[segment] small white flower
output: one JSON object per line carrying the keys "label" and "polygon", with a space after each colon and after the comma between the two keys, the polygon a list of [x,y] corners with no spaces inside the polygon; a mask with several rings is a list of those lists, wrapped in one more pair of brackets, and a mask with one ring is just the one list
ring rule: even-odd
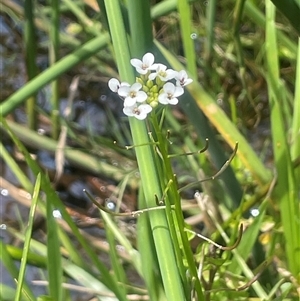
{"label": "small white flower", "polygon": [[108,85],[111,91],[117,93],[120,87],[123,86],[131,86],[128,83],[124,82],[120,83],[116,78],[111,78],[108,83]]}
{"label": "small white flower", "polygon": [[124,105],[125,107],[130,106],[132,106],[136,104],[136,102],[142,102],[146,101],[147,97],[148,97],[146,93],[143,91],[139,91],[142,87],[143,86],[139,83],[135,83],[131,86],[121,86],[118,90],[118,92],[119,96],[124,97]]}
{"label": "small white flower", "polygon": [[136,71],[140,74],[145,75],[148,71],[149,69],[150,71],[154,62],[154,55],[151,53],[147,53],[143,56],[142,60],[136,59],[131,59],[130,61],[132,66],[135,67]]}
{"label": "small white flower", "polygon": [[161,81],[166,81],[170,80],[174,78],[177,72],[171,69],[167,69],[167,66],[166,66],[162,64],[155,64],[151,67],[154,68],[155,68],[155,72],[150,74],[149,77],[150,80],[154,80],[157,76],[159,77]]}
{"label": "small white flower", "polygon": [[180,86],[181,87],[176,87],[174,84],[170,83],[165,83],[163,87],[163,93],[161,93],[158,97],[158,101],[162,104],[168,104],[175,105],[179,102],[178,101],[177,97],[183,94],[184,92],[183,88]]}
{"label": "small white flower", "polygon": [[149,113],[152,111],[152,107],[151,106],[147,104],[142,104],[138,106],[136,104],[132,106],[125,106],[123,109],[124,114],[130,117],[134,117],[140,120],[142,120],[146,118],[148,113]]}
{"label": "small white flower", "polygon": [[189,84],[193,81],[192,79],[188,78],[188,76],[185,70],[182,70],[178,72],[177,73],[175,76],[176,82],[176,86],[181,86],[181,87],[185,86]]}

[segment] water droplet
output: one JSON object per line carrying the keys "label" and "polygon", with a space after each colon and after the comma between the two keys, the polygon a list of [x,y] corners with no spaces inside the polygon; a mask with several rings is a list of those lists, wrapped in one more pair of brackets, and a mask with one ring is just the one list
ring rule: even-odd
{"label": "water droplet", "polygon": [[55,211],[54,209],[52,213],[54,218],[61,219],[62,217],[62,216],[59,210],[56,209]]}
{"label": "water droplet", "polygon": [[193,40],[197,39],[198,35],[196,33],[192,33],[190,36],[192,40],[193,38]]}
{"label": "water droplet", "polygon": [[259,209],[255,208],[254,208],[250,210],[250,214],[254,217],[257,217],[258,216],[260,212],[259,213]]}
{"label": "water droplet", "polygon": [[39,128],[37,131],[39,135],[45,135],[46,132],[45,129]]}
{"label": "water droplet", "polygon": [[9,194],[8,190],[6,189],[2,189],[0,193],[2,194],[0,195],[6,196],[10,195]]}
{"label": "water droplet", "polygon": [[116,207],[115,203],[111,201],[108,199],[106,201],[106,206],[109,210],[114,211]]}

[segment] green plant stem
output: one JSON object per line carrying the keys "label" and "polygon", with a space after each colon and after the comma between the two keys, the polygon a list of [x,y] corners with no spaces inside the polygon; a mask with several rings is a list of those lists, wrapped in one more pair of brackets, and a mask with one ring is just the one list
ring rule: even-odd
{"label": "green plant stem", "polygon": [[[195,279],[194,285],[198,296],[199,300],[204,300],[204,294],[203,296],[201,285],[198,277],[198,273],[195,265],[193,255],[187,236],[186,232],[184,230],[184,219],[181,207],[181,198],[178,192],[177,180],[172,169],[171,161],[168,155],[167,148],[167,140],[163,136],[155,115],[152,119],[155,131],[159,143],[158,146],[161,154],[165,172],[167,177],[167,181],[172,181],[169,189],[167,193],[168,197],[166,201],[166,206],[175,205],[175,215],[173,218],[171,211],[172,211],[169,206],[169,211],[171,216],[168,215],[169,225],[171,221],[173,227],[179,232],[179,236],[180,244],[183,248],[183,252],[188,264],[188,268],[191,278]],[[175,250],[180,261],[178,264],[179,268],[183,269],[182,262],[181,256],[179,255],[180,251],[176,249],[176,243],[175,244]],[[187,283],[186,274],[182,276],[183,280],[185,289],[188,287]],[[173,240],[176,242],[176,236],[178,236],[178,232],[173,235]]]}
{"label": "green plant stem", "polygon": [[[214,35],[215,21],[216,7],[217,3],[216,0],[209,0],[207,5],[206,12],[207,16],[206,17],[206,35],[207,37],[205,42],[204,57],[205,64],[206,70],[210,70],[211,68],[211,63],[213,51],[213,47],[215,34]],[[209,71],[208,74],[210,73]]]}
{"label": "green plant stem", "polygon": [[104,34],[87,42],[81,47],[65,57],[46,70],[37,77],[32,80],[25,85],[14,93],[8,98],[0,104],[0,112],[1,116],[5,116],[14,110],[18,106],[23,103],[26,99],[35,93],[47,84],[75,66],[79,63],[89,58],[95,54],[107,44],[109,40],[109,34]]}
{"label": "green plant stem", "polygon": [[[295,91],[293,111],[292,133],[291,144],[292,142],[291,149],[291,157],[293,161],[299,159],[300,155],[300,38],[298,38],[298,48],[297,59],[296,72],[295,87]],[[296,183],[300,183],[300,167],[298,166],[295,170],[295,181]],[[299,186],[298,193],[300,193],[300,188]]]}
{"label": "green plant stem", "polygon": [[[266,169],[246,140],[228,118],[224,112],[197,82],[195,81],[186,88],[196,102],[198,106],[203,112],[233,150],[237,141],[239,144],[239,148],[237,154],[241,159],[243,163],[251,172],[253,176],[258,182],[259,184],[263,185],[270,182],[271,176],[270,171]],[[157,41],[156,44],[161,52],[169,62],[173,69],[178,70],[184,69],[178,60],[160,44]],[[189,102],[189,106],[186,110],[187,114],[191,116],[196,113],[199,111],[195,111],[195,106]],[[195,125],[197,128],[197,121],[195,118]],[[193,102],[193,99],[188,101]]]}
{"label": "green plant stem", "polygon": [[[25,49],[26,64],[28,80],[32,80],[37,74],[37,68],[35,60],[36,60],[37,49],[36,44],[36,36],[34,20],[34,5],[32,0],[25,0],[24,6],[25,20],[25,29],[24,33]],[[28,97],[26,105],[28,125],[29,128],[35,130],[37,121],[35,111],[36,100],[36,96],[33,94]]]}
{"label": "green plant stem", "polygon": [[[131,45],[131,49],[132,57],[141,57],[147,52],[151,51],[153,47],[152,26],[151,22],[150,7],[150,2],[147,0],[142,1],[138,1],[128,0],[128,11],[130,30]],[[139,20],[142,20],[142,23],[138,23]]]}
{"label": "green plant stem", "polygon": [[300,221],[299,204],[296,194],[296,186],[290,152],[290,148],[287,142],[285,124],[282,111],[283,87],[279,75],[279,65],[277,49],[277,40],[275,26],[275,6],[268,0],[266,3],[266,59],[268,71],[268,75],[267,79],[268,83],[269,100],[271,113],[271,126],[273,141],[273,148],[277,173],[277,184],[275,188],[273,197],[278,200],[280,209],[285,241],[285,246],[288,264],[290,270],[296,278],[300,272],[300,239],[299,241],[300,234],[299,219]]}
{"label": "green plant stem", "polygon": [[33,192],[32,200],[32,204],[30,208],[28,224],[26,230],[24,245],[23,249],[22,256],[21,264],[18,278],[17,285],[15,300],[17,301],[21,300],[23,281],[24,283],[25,271],[26,271],[27,259],[29,252],[31,238],[33,226],[34,217],[37,205],[39,193],[40,192],[41,180],[41,174],[38,174],[37,177],[35,186]]}
{"label": "green plant stem", "polygon": [[[60,28],[59,19],[60,15],[59,6],[59,0],[51,0],[49,4],[51,5],[51,22],[50,35],[49,56],[49,60],[51,67],[58,61],[59,53],[60,41],[59,36]],[[52,107],[51,111],[52,131],[52,138],[56,140],[58,138],[60,125],[59,116],[59,76],[51,83],[51,101]]]}
{"label": "green plant stem", "polygon": [[[8,248],[4,243],[2,239],[0,239],[1,260],[1,261],[7,270],[14,278],[14,279],[18,279],[19,270],[15,265],[13,256],[10,253],[7,248]],[[22,286],[22,289],[24,293],[24,300],[33,301],[37,300],[36,299],[33,293],[25,281]],[[2,294],[2,289],[0,292],[0,297],[4,297],[6,296],[1,296]]]}
{"label": "green plant stem", "polygon": [[[123,171],[116,167],[105,162],[103,162],[97,158],[84,152],[78,150],[66,148],[64,152],[65,154],[65,158],[70,161],[74,165],[96,174],[101,174],[113,179],[120,182],[129,171]],[[57,148],[57,141],[47,137],[40,135],[33,131],[27,130],[29,129],[24,130],[24,126],[18,124],[11,121],[6,121],[11,130],[21,141],[27,145],[38,148],[42,145],[44,150],[54,153]],[[137,185],[135,180],[130,180],[128,185],[135,189]],[[5,130],[5,127],[0,123],[1,130]],[[24,188],[28,188],[28,184],[26,187],[22,182]],[[23,182],[27,184],[27,182]],[[1,154],[4,155],[5,153]]]}
{"label": "green plant stem", "polygon": [[[165,213],[161,210],[149,212],[149,217],[159,264],[166,296],[168,300],[185,300],[185,296],[178,271],[171,238]],[[155,195],[160,199],[162,196],[162,188],[158,176],[158,171],[156,167],[156,162],[152,147],[150,144],[146,123],[134,118],[129,118],[133,141],[134,145],[142,145],[135,148],[142,183],[147,207],[156,207]],[[130,83],[134,83],[134,76],[132,68],[130,65],[130,58],[129,49],[126,38],[126,34],[122,20],[122,16],[119,1],[115,0],[106,0],[105,5],[113,44],[115,52],[118,69],[120,74],[121,80],[125,80]],[[139,21],[137,26],[142,26],[143,22],[139,15],[129,15],[129,18],[135,18]],[[134,52],[143,51],[146,49],[135,49]],[[131,27],[133,24],[134,20],[130,20]],[[142,34],[151,34],[151,32],[145,32]],[[135,41],[139,37],[134,37]],[[135,3],[133,1],[129,6]],[[144,4],[146,8],[148,4]]]}
{"label": "green plant stem", "polygon": [[[74,222],[67,212],[65,207],[62,203],[52,185],[48,177],[42,174],[42,179],[41,188],[45,193],[47,197],[47,202],[51,202],[52,205],[59,210],[63,218],[71,229],[72,233],[76,238],[86,252],[91,261],[94,266],[101,274],[101,280],[105,286],[111,290],[115,293],[118,300],[122,301],[126,301],[126,298],[123,293],[119,286],[115,280],[110,274],[108,270],[104,265],[98,258],[94,251],[81,234],[78,228],[76,227]],[[13,133],[8,126],[4,118],[0,115],[0,123],[8,133],[12,139],[14,143],[22,153],[29,167],[35,176],[42,172],[37,162],[33,160],[27,150],[20,141]]]}
{"label": "green plant stem", "polygon": [[[246,1],[245,4],[244,10],[246,15],[251,19],[259,26],[262,28],[265,28],[266,18],[262,12],[256,7],[254,3],[250,1]],[[275,28],[277,33],[278,39],[281,43],[285,46],[289,53],[289,57],[291,57],[296,60],[297,47],[295,43],[286,35],[281,31]]]}
{"label": "green plant stem", "polygon": [[243,51],[240,36],[240,29],[242,17],[246,0],[237,0],[236,3],[233,16],[234,20],[233,29],[234,42],[237,55],[237,61],[239,68],[239,72],[241,81],[243,88],[243,92],[246,94],[249,101],[253,108],[256,113],[256,121],[254,126],[258,125],[259,122],[261,118],[260,114],[261,115],[259,110],[257,110],[257,106],[254,101],[249,88],[247,85],[246,72],[246,68],[244,59],[243,55]]}
{"label": "green plant stem", "polygon": [[197,78],[197,74],[196,57],[194,43],[193,39],[191,37],[192,32],[191,31],[191,19],[192,21],[190,10],[189,1],[187,0],[179,0],[178,3],[178,10],[180,17],[180,28],[183,45],[184,52],[186,60],[186,67],[189,72],[193,77],[193,78]]}

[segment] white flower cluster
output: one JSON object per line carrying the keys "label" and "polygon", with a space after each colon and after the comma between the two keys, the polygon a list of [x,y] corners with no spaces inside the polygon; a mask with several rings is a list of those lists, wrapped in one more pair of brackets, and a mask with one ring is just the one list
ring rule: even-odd
{"label": "white flower cluster", "polygon": [[[165,105],[170,104],[175,106],[178,102],[178,97],[184,93],[183,87],[192,82],[192,79],[188,78],[187,72],[183,70],[179,72],[169,69],[165,65],[158,63],[154,63],[154,55],[151,53],[146,53],[141,60],[137,59],[131,59],[131,64],[141,76],[136,79],[137,82],[132,85],[125,82],[120,83],[117,79],[113,78],[109,80],[108,85],[111,90],[119,95],[124,101],[124,105],[123,112],[128,116],[132,116],[140,120],[146,119],[148,113],[150,113],[159,103]],[[172,80],[175,84],[171,82]]]}

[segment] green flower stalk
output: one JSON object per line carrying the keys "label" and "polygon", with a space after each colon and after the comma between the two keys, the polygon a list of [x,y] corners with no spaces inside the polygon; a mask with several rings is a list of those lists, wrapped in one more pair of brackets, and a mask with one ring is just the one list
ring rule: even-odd
{"label": "green flower stalk", "polygon": [[[180,96],[185,92],[183,87],[192,82],[184,70],[178,72],[168,68],[164,65],[159,63],[154,63],[154,54],[146,53],[141,60],[137,59],[130,59],[131,64],[139,75],[131,86],[128,82],[121,82],[114,78],[109,80],[108,85],[111,90],[119,95],[123,102],[123,111],[130,119],[134,144],[137,145],[136,150],[146,202],[149,208],[157,206],[156,201],[163,201],[166,205],[166,210],[148,213],[152,231],[166,295],[168,300],[174,300],[174,295],[179,294],[183,297],[179,300],[189,300],[192,279],[197,276],[192,255],[184,229],[184,225],[176,179],[173,173],[167,149],[167,142],[164,138],[158,120],[158,113],[168,105],[176,105]],[[151,136],[145,132],[145,119],[149,116],[147,128],[154,132]],[[201,301],[202,295],[200,284],[198,279],[196,290]],[[174,285],[177,281],[178,292],[174,294]],[[193,275],[188,281],[187,274]],[[184,259],[186,260],[188,266],[184,266]]]}

